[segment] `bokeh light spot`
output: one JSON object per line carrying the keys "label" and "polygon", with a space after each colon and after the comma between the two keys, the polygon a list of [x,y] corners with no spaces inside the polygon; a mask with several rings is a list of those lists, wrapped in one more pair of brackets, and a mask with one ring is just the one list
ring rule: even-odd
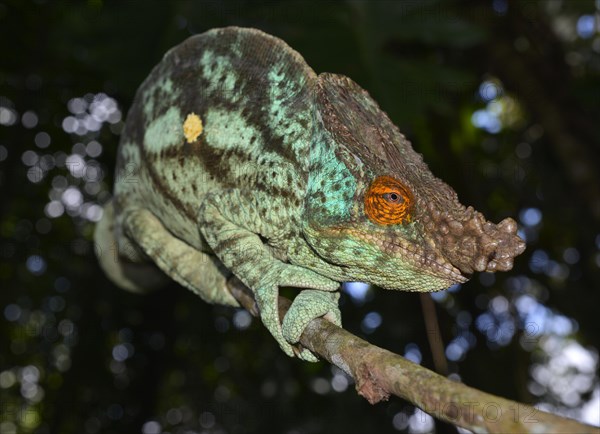
{"label": "bokeh light spot", "polygon": [[537,208],[532,207],[521,210],[519,217],[522,223],[523,224],[529,227],[537,226],[541,222],[542,218],[542,212]]}
{"label": "bokeh light spot", "polygon": [[46,262],[42,256],[38,255],[32,255],[27,258],[26,262],[26,266],[30,273],[37,275],[42,275],[45,271],[47,266]]}
{"label": "bokeh light spot", "polygon": [[382,316],[377,312],[370,312],[365,315],[362,321],[361,325],[361,329],[366,333],[372,333],[376,329],[382,324]]}
{"label": "bokeh light spot", "polygon": [[50,135],[46,132],[42,131],[37,133],[34,139],[36,146],[43,149],[48,147],[51,143],[51,139]]}
{"label": "bokeh light spot", "polygon": [[21,121],[24,127],[29,129],[34,128],[37,126],[38,122],[38,117],[36,113],[32,111],[26,111],[22,116]]}
{"label": "bokeh light spot", "polygon": [[362,305],[368,299],[370,289],[370,285],[362,282],[348,282],[343,284],[342,288],[345,293],[349,294],[354,303],[358,305]]}
{"label": "bokeh light spot", "polygon": [[586,39],[592,37],[596,32],[596,18],[592,15],[583,15],[578,18],[577,24],[577,32],[580,37]]}
{"label": "bokeh light spot", "polygon": [[252,316],[245,310],[239,310],[234,313],[233,320],[234,327],[240,330],[247,329],[250,325],[252,321]]}

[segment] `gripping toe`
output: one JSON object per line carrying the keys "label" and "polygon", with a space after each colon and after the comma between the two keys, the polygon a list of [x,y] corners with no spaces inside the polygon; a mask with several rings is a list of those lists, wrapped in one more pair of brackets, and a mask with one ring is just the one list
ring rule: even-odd
{"label": "gripping toe", "polygon": [[[316,318],[323,317],[336,325],[341,326],[341,314],[338,306],[339,292],[328,292],[316,290],[304,290],[295,298],[290,308],[284,318],[282,326],[282,331],[286,341],[292,344],[298,343],[303,332],[309,322]],[[315,361],[318,359],[309,351],[305,349],[298,355],[299,358],[310,361]]]}

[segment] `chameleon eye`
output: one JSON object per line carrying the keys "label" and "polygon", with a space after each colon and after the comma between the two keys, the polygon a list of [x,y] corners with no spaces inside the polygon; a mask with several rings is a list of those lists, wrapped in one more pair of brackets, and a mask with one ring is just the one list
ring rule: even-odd
{"label": "chameleon eye", "polygon": [[395,204],[404,202],[402,197],[401,194],[395,191],[391,191],[393,192],[385,193],[383,194],[383,198],[387,201]]}
{"label": "chameleon eye", "polygon": [[405,186],[398,180],[389,176],[380,176],[374,180],[368,189],[365,195],[364,206],[365,212],[368,218],[375,223],[383,225],[390,225],[406,223],[410,221],[410,210],[413,200],[412,195],[406,186]]}

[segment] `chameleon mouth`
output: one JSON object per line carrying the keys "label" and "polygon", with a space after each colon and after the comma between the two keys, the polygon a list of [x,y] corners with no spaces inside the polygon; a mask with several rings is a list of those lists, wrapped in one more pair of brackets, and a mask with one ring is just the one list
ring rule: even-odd
{"label": "chameleon mouth", "polygon": [[390,251],[394,255],[399,255],[404,259],[415,267],[419,269],[421,273],[430,275],[434,277],[442,279],[449,282],[448,286],[457,283],[464,283],[468,281],[470,276],[462,273],[460,269],[456,267],[445,258],[439,254],[433,251],[424,251],[413,244],[408,242],[404,243],[389,243],[386,250]]}
{"label": "chameleon mouth", "polygon": [[[438,252],[432,250],[426,251],[414,242],[400,238],[387,238],[380,233],[366,232],[353,227],[328,227],[326,236],[322,229],[316,237],[312,236],[310,226],[305,229],[303,234],[307,243],[315,254],[327,262],[349,272],[356,268],[363,268],[364,264],[359,260],[350,264],[338,257],[321,244],[324,239],[353,238],[378,249],[380,253],[378,263],[386,262],[388,266],[380,267],[387,269],[390,275],[385,280],[396,281],[395,270],[393,264],[399,259],[409,267],[415,270],[418,274],[430,276],[435,279],[438,283],[428,287],[419,286],[418,291],[433,291],[445,289],[454,284],[468,282],[468,277],[462,274],[460,270],[454,266]],[[411,282],[403,282],[400,286],[394,285],[379,285],[393,289],[407,289]],[[373,270],[372,264],[365,269]]]}

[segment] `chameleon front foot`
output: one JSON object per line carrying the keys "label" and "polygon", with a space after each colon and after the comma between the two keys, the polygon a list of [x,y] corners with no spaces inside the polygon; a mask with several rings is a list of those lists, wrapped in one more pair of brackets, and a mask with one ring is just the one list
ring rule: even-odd
{"label": "chameleon front foot", "polygon": [[[304,290],[295,298],[284,318],[282,326],[283,335],[287,342],[293,344],[298,343],[303,332],[309,322],[316,318],[323,317],[329,321],[341,327],[341,314],[338,306],[339,292],[327,292],[316,290]],[[303,360],[316,362],[318,359],[312,352],[307,349],[303,349],[296,355]]]}
{"label": "chameleon front foot", "polygon": [[[339,283],[333,281],[301,267],[284,264],[273,267],[264,275],[259,289],[254,291],[262,322],[276,340],[284,352],[291,357],[295,356],[308,361],[317,361],[318,359],[308,350],[299,351],[292,344],[297,342],[306,325],[313,319],[325,315],[336,324],[340,324],[340,315],[337,305]],[[278,301],[279,287],[288,287],[313,288],[302,291],[293,302],[284,319],[285,328],[289,329],[288,336],[292,338],[292,342],[286,339],[279,317]],[[311,296],[311,292],[316,294]]]}
{"label": "chameleon front foot", "polygon": [[341,314],[338,307],[339,293],[316,290],[304,290],[296,297],[285,316],[282,324],[280,324],[277,303],[278,289],[274,287],[257,292],[256,297],[262,321],[286,354],[291,357],[295,356],[306,361],[317,362],[318,358],[308,349],[299,350],[294,344],[298,343],[301,335],[309,322],[316,318],[322,317],[341,327]]}

